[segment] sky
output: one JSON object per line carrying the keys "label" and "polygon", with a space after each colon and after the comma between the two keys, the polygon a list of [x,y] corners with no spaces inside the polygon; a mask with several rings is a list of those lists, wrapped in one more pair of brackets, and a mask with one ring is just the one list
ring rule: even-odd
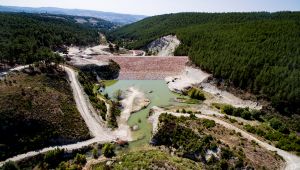
{"label": "sky", "polygon": [[168,13],[185,12],[241,12],[264,11],[272,12],[281,11],[300,11],[300,0],[79,0],[13,0],[0,0],[0,5],[14,6],[37,7],[56,7],[74,9],[85,9],[103,11],[108,12],[112,12],[132,14],[140,14],[149,16]]}

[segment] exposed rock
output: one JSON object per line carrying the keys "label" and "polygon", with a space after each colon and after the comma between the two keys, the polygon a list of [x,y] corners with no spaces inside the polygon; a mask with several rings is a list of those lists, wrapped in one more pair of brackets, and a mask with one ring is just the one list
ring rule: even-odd
{"label": "exposed rock", "polygon": [[139,126],[138,125],[134,125],[134,127],[133,125],[131,129],[134,131],[135,131],[139,130]]}
{"label": "exposed rock", "polygon": [[154,55],[161,56],[174,56],[175,49],[180,45],[180,41],[178,40],[176,35],[169,35],[160,38],[150,43],[147,48],[150,53]]}

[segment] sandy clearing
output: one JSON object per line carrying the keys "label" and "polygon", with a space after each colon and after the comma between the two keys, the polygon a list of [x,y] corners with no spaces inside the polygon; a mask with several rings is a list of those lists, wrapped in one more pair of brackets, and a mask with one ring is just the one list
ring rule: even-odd
{"label": "sandy clearing", "polygon": [[199,69],[197,69],[190,67],[185,67],[185,69],[179,75],[175,76],[166,77],[165,80],[166,81],[170,90],[173,91],[180,93],[186,89],[186,88],[191,87],[191,86],[202,82],[207,79],[210,75],[206,73]]}
{"label": "sandy clearing", "polygon": [[[268,150],[272,151],[276,151],[279,155],[283,157],[283,158],[286,162],[285,167],[283,167],[283,169],[288,170],[296,170],[300,169],[300,157],[285,151],[277,148],[265,142],[261,141],[247,132],[238,128],[235,126],[217,118],[218,117],[213,117],[201,114],[202,115],[196,114],[197,119],[198,118],[203,118],[213,120],[217,123],[229,129],[234,130],[241,133],[243,137],[247,138],[249,140],[253,140],[259,144],[262,147]],[[160,114],[165,113],[171,114],[175,116],[189,116],[189,114],[179,113],[169,112],[165,111],[161,108],[157,107],[153,107],[152,109],[154,113],[150,116],[148,120],[153,124],[153,132],[157,132],[158,125],[159,121],[158,119],[160,115]]]}
{"label": "sandy clearing", "polygon": [[108,45],[98,45],[96,46],[91,47],[87,47],[81,48],[76,46],[72,46],[68,48],[68,55],[73,56],[81,56],[88,57],[90,55],[111,55],[113,54],[107,51],[104,50],[109,48]]}
{"label": "sandy clearing", "polygon": [[121,113],[121,115],[118,119],[118,123],[119,127],[117,131],[115,133],[118,135],[116,136],[121,136],[124,138],[126,138],[131,141],[132,139],[131,134],[131,130],[127,122],[131,114],[132,113],[140,110],[144,107],[149,105],[150,101],[145,97],[144,93],[133,87],[130,87],[125,93],[125,97],[121,102],[123,109]]}
{"label": "sandy clearing", "polygon": [[252,109],[258,109],[258,110],[262,108],[263,107],[256,102],[255,102],[248,100],[243,100],[228,92],[219,89],[213,85],[205,82],[208,78],[212,76],[211,74],[206,73],[200,69],[196,68],[188,67],[186,67],[184,71],[180,74],[176,76],[174,76],[166,77],[165,80],[167,83],[170,90],[175,92],[180,93],[186,89],[194,85],[199,86],[206,92],[212,94],[212,98],[205,101],[205,103],[209,105],[212,103],[225,103],[230,104],[236,107],[241,107],[243,108],[248,107]]}

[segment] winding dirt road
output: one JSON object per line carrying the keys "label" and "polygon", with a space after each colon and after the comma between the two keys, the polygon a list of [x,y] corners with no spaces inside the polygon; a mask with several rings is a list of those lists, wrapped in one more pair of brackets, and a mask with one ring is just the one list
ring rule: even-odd
{"label": "winding dirt road", "polygon": [[[201,114],[194,115],[198,118],[203,118],[213,120],[217,123],[229,129],[234,130],[241,133],[243,137],[247,138],[249,140],[253,140],[258,143],[261,147],[263,147],[268,150],[272,151],[276,151],[278,155],[282,156],[283,158],[286,162],[285,167],[283,167],[283,169],[288,170],[300,170],[300,157],[285,151],[277,148],[265,142],[263,142],[258,139],[247,132],[238,128],[235,126],[217,118]],[[190,116],[189,114],[170,112],[168,112],[158,107],[153,107],[154,112],[155,113],[148,118],[152,122],[153,126],[153,132],[156,132],[158,127],[159,120],[158,119],[160,114],[165,113],[171,114],[175,116]]]}
{"label": "winding dirt road", "polygon": [[[80,85],[78,81],[76,76],[76,72],[72,69],[68,67],[62,66],[65,70],[67,74],[70,81],[70,84],[76,104],[77,108],[85,122],[91,134],[94,138],[89,140],[76,143],[67,145],[59,146],[48,147],[37,151],[32,151],[22,154],[17,155],[2,162],[0,162],[0,167],[5,163],[9,161],[19,161],[23,159],[35,156],[42,153],[45,153],[56,148],[68,150],[75,150],[94,143],[101,143],[113,141],[119,138],[116,132],[112,132],[110,129],[106,128],[103,122],[97,114],[91,105],[88,99]],[[124,136],[121,136],[121,139],[126,140],[122,138]]]}

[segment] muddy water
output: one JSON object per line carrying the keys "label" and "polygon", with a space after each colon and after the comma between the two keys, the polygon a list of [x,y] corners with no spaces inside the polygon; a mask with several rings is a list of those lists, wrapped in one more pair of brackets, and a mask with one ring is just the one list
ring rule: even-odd
{"label": "muddy water", "polygon": [[131,115],[128,121],[129,126],[139,125],[139,130],[133,132],[133,137],[136,141],[131,142],[129,146],[131,148],[146,145],[150,142],[152,127],[150,123],[148,122],[147,117],[150,109],[154,106],[180,105],[173,101],[178,95],[170,91],[167,86],[165,81],[161,80],[119,80],[118,82],[106,88],[105,93],[108,93],[110,97],[113,97],[114,92],[120,89],[120,90],[124,91],[130,87],[134,87],[144,92],[147,97],[151,101],[150,105],[146,108],[142,110]]}

